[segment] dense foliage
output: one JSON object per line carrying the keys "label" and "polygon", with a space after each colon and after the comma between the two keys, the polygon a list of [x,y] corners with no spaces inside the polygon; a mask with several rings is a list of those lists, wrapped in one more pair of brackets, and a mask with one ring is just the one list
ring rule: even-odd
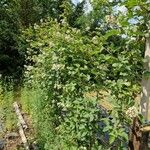
{"label": "dense foliage", "polygon": [[19,24],[18,17],[15,11],[14,12],[15,7],[14,9],[15,2],[13,3],[1,1],[0,4],[0,14],[1,12],[0,19],[0,72],[4,78],[7,76],[9,76],[13,78],[19,78],[19,75],[22,74],[22,68],[24,64],[23,61],[24,61],[23,57],[18,51],[16,48],[17,44],[17,36],[19,33]]}
{"label": "dense foliage", "polygon": [[[35,87],[41,88],[46,92],[45,107],[48,107],[51,113],[51,117],[53,124],[53,131],[55,128],[55,135],[61,143],[56,146],[60,147],[66,145],[71,146],[91,148],[98,147],[96,144],[98,140],[97,133],[102,134],[109,130],[110,144],[108,147],[114,146],[116,140],[120,139],[122,143],[118,146],[123,146],[127,140],[127,134],[126,134],[123,126],[129,124],[127,117],[125,115],[125,111],[134,104],[134,99],[139,89],[139,82],[136,81],[140,79],[142,63],[141,63],[143,46],[139,45],[129,38],[124,39],[120,36],[121,32],[119,29],[112,29],[106,32],[105,35],[98,33],[93,37],[84,34],[79,29],[71,28],[64,19],[60,25],[57,21],[49,21],[40,25],[41,26],[35,25],[34,29],[30,29],[24,33],[26,38],[28,36],[27,41],[30,45],[28,49],[28,58],[35,66],[27,66],[27,75],[30,79],[30,84],[34,83]],[[101,95],[102,90],[108,92],[110,101],[113,102],[115,108],[112,112],[113,120],[109,120],[109,118],[102,119],[102,115],[98,103],[102,99]],[[86,97],[87,93],[91,93],[96,92],[97,93],[95,97]],[[103,130],[99,125],[100,122],[104,122],[106,129]],[[115,43],[115,39],[119,39]],[[34,34],[34,40],[33,37],[33,32]]]}
{"label": "dense foliage", "polygon": [[[24,66],[26,63],[26,50],[25,43],[20,43],[23,41],[20,41],[21,31],[27,28],[31,25],[31,27],[35,23],[40,23],[40,22],[48,17],[56,19],[61,20],[62,15],[65,11],[65,9],[68,13],[67,17],[66,15],[68,21],[71,26],[77,26],[77,20],[83,13],[84,2],[80,3],[76,6],[70,1],[63,0],[53,1],[53,2],[50,0],[46,1],[38,0],[39,1],[33,0],[14,0],[10,1],[2,0],[0,3],[0,14],[1,12],[0,19],[0,72],[2,76],[2,80],[7,84],[9,82],[17,84],[23,83],[22,82],[24,71]],[[74,15],[77,14],[79,15]]]}
{"label": "dense foliage", "polygon": [[[89,12],[84,10],[86,1],[74,5],[71,1],[61,0],[54,1],[34,0],[21,0],[23,1],[16,0],[17,8],[13,6],[8,9],[3,8],[10,6],[2,2],[2,9],[6,11],[0,24],[1,35],[0,40],[1,51],[0,59],[2,68],[1,73],[4,76],[6,71],[10,73],[5,75],[10,77],[12,73],[17,74],[17,78],[25,75],[24,85],[27,92],[23,93],[25,98],[24,101],[30,98],[29,93],[34,100],[28,100],[27,109],[30,109],[30,113],[32,117],[37,134],[37,139],[41,149],[66,149],[85,149],[89,150],[102,149],[108,149],[116,147],[122,149],[127,149],[128,135],[132,118],[138,115],[138,110],[135,110],[129,114],[130,107],[134,109],[135,99],[140,92],[140,84],[143,70],[144,40],[144,36],[148,31],[148,17],[147,13],[148,7],[142,0],[138,2],[134,0],[129,1],[101,1],[95,0],[90,3],[91,9]],[[102,108],[101,103],[106,101],[112,105],[112,110],[106,110]],[[10,23],[12,14],[18,20],[14,24]],[[124,11],[117,11],[117,8],[124,8]],[[18,68],[21,67],[21,73]],[[26,71],[23,75],[24,68]],[[14,14],[12,10],[16,10]]]}

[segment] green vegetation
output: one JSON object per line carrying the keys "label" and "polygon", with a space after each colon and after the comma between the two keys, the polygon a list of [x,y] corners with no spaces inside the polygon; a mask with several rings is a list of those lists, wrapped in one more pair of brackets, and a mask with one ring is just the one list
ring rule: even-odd
{"label": "green vegetation", "polygon": [[2,125],[2,130],[4,131],[0,131],[2,134],[1,136],[5,136],[3,135],[5,133],[3,132],[10,131],[16,130],[17,124],[16,117],[14,113],[13,106],[12,108],[13,102],[13,97],[12,92],[1,93],[3,92],[1,90],[0,95],[0,113],[1,111],[0,117],[1,123],[5,123],[0,125]]}
{"label": "green vegetation", "polygon": [[[138,116],[138,110],[133,111],[133,116],[126,114],[130,108],[134,108],[136,96],[140,93],[140,83],[142,78],[143,66],[143,60],[145,41],[145,33],[148,33],[149,22],[148,21],[148,6],[142,1],[137,1],[133,0],[121,2],[113,2],[94,0],[91,4],[92,9],[89,13],[85,8],[86,1],[74,5],[71,1],[61,0],[54,1],[34,0],[20,0],[6,1],[4,0],[0,2],[2,15],[0,22],[0,55],[1,91],[1,101],[6,124],[6,129],[11,130],[15,128],[16,122],[12,110],[12,104],[15,99],[22,105],[23,111],[27,113],[31,118],[35,132],[35,136],[40,150],[82,150],[84,149],[89,150],[110,149],[115,147],[118,149],[127,149],[129,139],[127,130],[131,126],[133,117]],[[99,105],[100,102],[105,100],[113,105],[113,109],[105,114]],[[117,8],[124,8],[124,14],[117,13]],[[103,97],[103,93],[107,93],[107,98]],[[17,92],[21,94],[18,98]],[[89,94],[93,96],[86,96]]]}

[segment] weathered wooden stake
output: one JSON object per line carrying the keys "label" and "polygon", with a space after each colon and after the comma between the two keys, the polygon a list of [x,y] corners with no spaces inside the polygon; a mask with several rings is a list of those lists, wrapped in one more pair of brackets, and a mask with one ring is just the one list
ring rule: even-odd
{"label": "weathered wooden stake", "polygon": [[24,119],[21,113],[18,105],[17,102],[14,102],[13,106],[17,115],[18,119],[20,124],[22,125],[23,129],[27,129],[28,127],[25,121],[24,120]]}
{"label": "weathered wooden stake", "polygon": [[19,121],[18,124],[17,124],[19,128],[19,133],[22,141],[24,145],[25,150],[30,150],[28,142],[23,129],[22,125],[21,125]]}
{"label": "weathered wooden stake", "polygon": [[25,148],[25,150],[30,150],[29,147],[29,145],[26,137],[24,131],[24,129],[27,129],[28,127],[26,123],[27,122],[25,122],[20,110],[18,105],[17,102],[14,102],[13,106],[15,110],[16,114],[18,118],[18,124],[17,124],[19,128],[19,132],[20,136]]}

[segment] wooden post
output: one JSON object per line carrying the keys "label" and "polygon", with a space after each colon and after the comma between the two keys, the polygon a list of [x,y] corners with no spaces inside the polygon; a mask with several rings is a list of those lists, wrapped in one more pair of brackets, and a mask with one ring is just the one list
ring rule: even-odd
{"label": "wooden post", "polygon": [[25,122],[20,110],[18,105],[17,102],[14,102],[13,106],[16,113],[19,121],[23,128],[23,129],[27,129],[28,127],[26,123],[27,122]]}
{"label": "wooden post", "polygon": [[29,147],[29,145],[26,137],[24,132],[25,131],[23,130],[28,128],[26,122],[25,122],[20,110],[18,105],[17,102],[14,102],[13,106],[14,106],[15,111],[18,118],[18,124],[17,124],[19,128],[19,133],[20,135],[25,148],[25,150],[30,150]]}
{"label": "wooden post", "polygon": [[[150,121],[150,75],[149,77],[150,69],[150,37],[146,37],[146,41],[145,54],[145,58],[144,69],[148,74],[148,76],[144,75],[143,74],[142,85],[142,91],[141,95],[140,108],[141,113],[144,117],[145,121]],[[143,132],[142,134],[141,145],[140,149],[143,150],[148,150],[148,141],[149,133],[147,132]]]}
{"label": "wooden post", "polygon": [[19,133],[22,141],[24,145],[25,150],[30,150],[28,142],[23,129],[22,125],[21,125],[19,121],[18,124],[17,124],[19,128]]}

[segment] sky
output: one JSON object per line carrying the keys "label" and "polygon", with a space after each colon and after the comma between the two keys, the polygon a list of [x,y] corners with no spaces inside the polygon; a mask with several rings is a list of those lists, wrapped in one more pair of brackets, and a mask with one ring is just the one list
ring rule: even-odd
{"label": "sky", "polygon": [[[127,9],[126,10],[125,6],[116,6],[114,9],[114,10],[117,14],[119,12],[126,13]],[[90,0],[86,0],[86,4],[87,2],[86,6],[86,10],[88,10],[88,11],[92,10],[92,7],[89,1]],[[84,1],[82,0],[72,0],[72,2],[76,5],[78,3]],[[113,0],[109,0],[110,2]]]}
{"label": "sky", "polygon": [[82,1],[83,0],[72,0],[73,3],[76,4]]}
{"label": "sky", "polygon": [[[92,7],[89,1],[90,0],[86,0],[85,11],[85,13],[87,13],[91,11],[92,9]],[[72,2],[76,5],[78,3],[84,1],[82,0],[72,0]]]}
{"label": "sky", "polygon": [[[126,14],[127,12],[127,8],[124,6],[115,6],[113,10],[114,10],[114,13],[121,13]],[[89,1],[90,0],[86,0],[86,4],[85,9],[86,13],[90,12],[92,9],[92,7]],[[132,24],[137,24],[138,23],[138,19],[141,19],[139,18],[133,18],[128,21]],[[76,5],[78,3],[84,1],[82,0],[72,0],[72,2]],[[110,2],[113,0],[109,0]]]}

